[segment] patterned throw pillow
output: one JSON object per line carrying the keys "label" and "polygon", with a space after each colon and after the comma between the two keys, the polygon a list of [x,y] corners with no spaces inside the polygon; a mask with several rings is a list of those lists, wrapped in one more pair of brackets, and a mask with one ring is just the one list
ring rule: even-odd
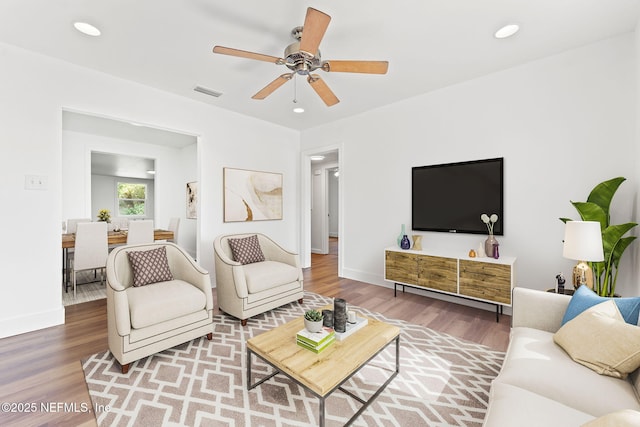
{"label": "patterned throw pillow", "polygon": [[234,260],[243,264],[247,264],[265,261],[265,258],[260,246],[257,235],[253,235],[243,238],[229,238],[228,242],[232,252]]}
{"label": "patterned throw pillow", "polygon": [[169,268],[165,247],[162,246],[155,249],[143,251],[126,251],[133,270],[133,285],[137,287],[159,282],[173,280],[172,274]]}

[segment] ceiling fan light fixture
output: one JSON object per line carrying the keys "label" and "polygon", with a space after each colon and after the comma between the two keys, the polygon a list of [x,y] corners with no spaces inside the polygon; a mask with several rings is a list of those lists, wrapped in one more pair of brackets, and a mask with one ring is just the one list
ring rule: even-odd
{"label": "ceiling fan light fixture", "polygon": [[519,30],[520,28],[518,24],[509,24],[504,26],[499,29],[494,33],[494,37],[498,39],[503,39],[511,37],[516,34]]}
{"label": "ceiling fan light fixture", "polygon": [[101,35],[101,31],[96,27],[88,23],[84,22],[81,22],[77,21],[79,22],[74,22],[73,27],[78,31],[86,35],[96,37]]}

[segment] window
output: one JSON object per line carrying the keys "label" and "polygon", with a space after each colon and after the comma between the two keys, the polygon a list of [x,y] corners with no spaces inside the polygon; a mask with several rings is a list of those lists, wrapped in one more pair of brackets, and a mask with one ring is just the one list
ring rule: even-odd
{"label": "window", "polygon": [[119,216],[145,216],[146,212],[146,202],[147,186],[146,184],[134,183],[118,182],[117,186],[118,200],[118,208]]}

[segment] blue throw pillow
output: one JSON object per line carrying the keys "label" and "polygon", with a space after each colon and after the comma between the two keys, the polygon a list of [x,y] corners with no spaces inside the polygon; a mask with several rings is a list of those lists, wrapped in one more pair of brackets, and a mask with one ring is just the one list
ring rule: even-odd
{"label": "blue throw pillow", "polygon": [[[609,300],[610,298],[600,296],[583,284],[576,290],[570,301],[562,321],[562,326],[587,309],[602,302]],[[640,297],[633,297],[629,298],[612,298],[616,304],[626,323],[634,325],[638,325],[638,318],[640,310]]]}

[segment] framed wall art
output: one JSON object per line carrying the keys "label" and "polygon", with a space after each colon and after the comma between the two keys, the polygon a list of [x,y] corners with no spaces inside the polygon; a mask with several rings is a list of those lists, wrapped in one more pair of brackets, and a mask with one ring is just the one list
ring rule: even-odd
{"label": "framed wall art", "polygon": [[197,219],[198,190],[198,185],[197,181],[195,182],[188,182],[186,185],[186,219]]}
{"label": "framed wall art", "polygon": [[284,176],[280,173],[276,173],[230,168],[223,168],[224,192],[224,222],[242,222],[268,220],[281,220],[283,207],[283,192],[282,185]]}

